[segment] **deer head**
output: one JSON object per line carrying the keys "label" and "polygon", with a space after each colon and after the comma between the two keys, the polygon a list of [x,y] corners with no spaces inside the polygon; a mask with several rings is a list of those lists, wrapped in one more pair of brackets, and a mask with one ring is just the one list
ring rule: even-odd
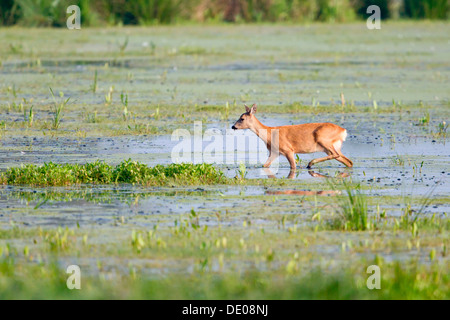
{"label": "deer head", "polygon": [[236,130],[241,129],[247,129],[252,128],[254,124],[256,119],[254,115],[256,112],[257,108],[256,104],[252,104],[254,105],[250,108],[246,105],[245,104],[246,111],[247,112],[243,113],[232,127],[232,129]]}

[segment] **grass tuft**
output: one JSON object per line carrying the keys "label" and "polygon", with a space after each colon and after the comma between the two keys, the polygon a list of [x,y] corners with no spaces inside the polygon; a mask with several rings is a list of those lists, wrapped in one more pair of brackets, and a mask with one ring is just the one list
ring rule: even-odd
{"label": "grass tuft", "polygon": [[370,221],[366,196],[361,190],[361,184],[351,184],[344,181],[343,186],[344,190],[342,195],[338,197],[338,218],[328,223],[328,227],[334,230],[359,231],[371,230],[375,226]]}

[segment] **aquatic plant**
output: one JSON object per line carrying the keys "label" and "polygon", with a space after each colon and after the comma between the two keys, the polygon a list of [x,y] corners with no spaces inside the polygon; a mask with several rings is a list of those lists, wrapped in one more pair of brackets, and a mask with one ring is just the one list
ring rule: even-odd
{"label": "aquatic plant", "polygon": [[105,96],[105,105],[110,105],[112,103],[114,88],[114,86],[111,86],[109,89],[108,93]]}
{"label": "aquatic plant", "polygon": [[94,73],[93,83],[91,87],[92,92],[95,94],[98,88],[98,74],[96,69]]}
{"label": "aquatic plant", "polygon": [[[374,227],[369,218],[367,201],[366,196],[361,190],[361,185],[356,183],[356,185],[343,181],[342,184],[343,190],[343,194],[337,197],[337,213],[338,217],[328,222],[329,227],[339,230],[358,231],[363,231]],[[331,187],[336,188],[336,184]]]}
{"label": "aquatic plant", "polygon": [[128,120],[128,94],[123,92],[122,92],[120,97],[121,99],[122,104],[124,108],[123,111],[123,120],[126,121]]}
{"label": "aquatic plant", "polygon": [[67,251],[70,247],[74,245],[75,241],[73,237],[74,235],[73,231],[67,228],[63,229],[59,227],[57,230],[53,231],[42,232],[41,237],[45,243],[48,243],[50,251],[58,252],[61,251]]}
{"label": "aquatic plant", "polygon": [[146,244],[144,240],[141,232],[137,232],[134,230],[132,231],[131,240],[131,244],[134,250],[138,253],[140,253],[145,246]]}
{"label": "aquatic plant", "polygon": [[[52,128],[53,130],[57,130],[59,128],[63,115],[62,113],[63,111],[70,99],[70,97],[65,100],[61,101],[63,102],[58,102],[51,87],[49,89],[51,93],[51,95],[53,99],[53,109]],[[63,98],[64,94],[60,92],[60,97]]]}
{"label": "aquatic plant", "polygon": [[123,56],[125,51],[128,46],[129,42],[129,37],[127,36],[122,44],[119,43],[118,46],[120,54],[121,55]]}
{"label": "aquatic plant", "polygon": [[439,121],[437,130],[434,134],[433,132],[433,136],[437,137],[441,137],[445,139],[446,137],[447,130],[449,126],[449,124],[445,122],[447,121],[443,121],[441,122],[440,123]]}
{"label": "aquatic plant", "polygon": [[[83,275],[84,290],[66,290],[67,273],[54,262],[25,264],[10,256],[0,257],[0,300],[17,299],[32,299],[38,297],[49,299],[193,299],[318,299],[448,299],[448,288],[449,276],[444,266],[435,265],[429,266],[421,266],[411,261],[405,268],[405,262],[382,263],[383,276],[381,278],[381,290],[367,290],[366,283],[367,274],[363,273],[368,265],[381,263],[370,261],[360,261],[352,266],[339,271],[332,271],[317,267],[299,274],[291,263],[288,268],[280,268],[284,271],[270,272],[258,271],[222,273],[211,272],[208,266],[210,261],[207,257],[200,260],[202,269],[187,275],[176,274],[169,277],[153,277],[140,275],[115,276],[112,281],[107,281],[100,275]],[[26,279],[33,279],[33,281],[23,281]]]}
{"label": "aquatic plant", "polygon": [[432,225],[436,226],[440,226],[440,221],[436,223],[434,215],[430,217],[424,217],[424,212],[427,207],[431,204],[433,200],[432,195],[437,186],[436,184],[435,186],[431,187],[427,193],[423,195],[419,202],[420,207],[413,208],[412,202],[413,198],[412,196],[410,197],[405,205],[404,211],[400,219],[396,219],[395,222],[396,228],[403,230],[410,230],[413,237],[417,236],[419,232],[419,227]]}
{"label": "aquatic plant", "polygon": [[89,123],[98,123],[99,121],[99,119],[97,115],[97,110],[93,110],[95,111],[92,113],[86,113],[86,121]]}
{"label": "aquatic plant", "polygon": [[400,155],[396,155],[391,158],[391,162],[392,164],[400,166],[404,166],[405,164],[405,159],[401,156]]}
{"label": "aquatic plant", "polygon": [[236,170],[236,179],[243,180],[245,179],[247,175],[247,171],[246,166],[244,162],[240,162],[239,167],[240,168]]}
{"label": "aquatic plant", "polygon": [[228,181],[222,172],[210,164],[188,164],[188,163],[164,165],[158,165],[154,167],[149,167],[146,165],[129,159],[122,162],[116,166],[112,166],[101,161],[97,161],[93,163],[79,164],[63,164],[47,163],[42,166],[38,166],[30,164],[14,168],[10,168],[0,176],[0,182],[8,184],[34,185],[45,186],[53,186],[79,184],[103,184],[126,183],[149,185],[166,185],[171,183],[192,185],[197,184],[206,184],[225,183]]}
{"label": "aquatic plant", "polygon": [[418,125],[425,126],[429,124],[430,122],[430,113],[427,111],[424,115],[424,116],[418,119]]}

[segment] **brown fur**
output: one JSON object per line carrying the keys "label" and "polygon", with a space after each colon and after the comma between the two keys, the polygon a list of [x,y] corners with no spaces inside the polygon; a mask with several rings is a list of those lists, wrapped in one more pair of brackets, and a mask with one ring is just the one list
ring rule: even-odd
{"label": "brown fur", "polygon": [[[341,146],[347,135],[346,129],[331,123],[310,123],[306,124],[271,127],[263,125],[255,116],[256,108],[254,104],[251,109],[246,106],[246,111],[231,128],[236,129],[250,129],[265,142],[270,153],[267,161],[263,167],[269,167],[274,160],[281,154],[285,156],[290,164],[291,170],[295,170],[296,166],[294,156],[297,153],[301,154],[319,152],[324,152],[328,155],[325,157],[314,159],[308,164],[307,168],[311,168],[314,164],[325,161],[335,159],[348,167],[353,167],[352,161],[343,155],[341,151]],[[278,137],[278,145],[276,143]]]}

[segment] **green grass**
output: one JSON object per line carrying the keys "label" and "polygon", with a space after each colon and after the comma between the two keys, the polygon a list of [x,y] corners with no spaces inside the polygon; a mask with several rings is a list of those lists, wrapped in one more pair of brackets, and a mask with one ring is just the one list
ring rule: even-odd
{"label": "green grass", "polygon": [[[237,168],[238,179],[226,179],[212,166],[181,165],[150,167],[127,160],[116,167],[101,163],[26,166],[2,172],[1,183],[24,183],[16,186],[0,186],[0,297],[75,298],[297,298],[429,298],[444,299],[448,297],[448,215],[443,213],[449,203],[444,192],[433,196],[433,209],[414,192],[409,199],[385,191],[395,187],[368,181],[363,162],[351,172],[362,180],[361,185],[336,186],[342,195],[318,196],[273,195],[265,191],[282,190],[330,191],[330,186],[323,179],[244,179],[249,167],[226,167],[232,175]],[[170,134],[177,128],[191,129],[195,119],[228,128],[243,111],[243,103],[258,103],[258,111],[264,124],[314,122],[327,121],[344,124],[357,139],[379,132],[381,141],[402,143],[406,137],[446,138],[449,111],[444,51],[446,23],[385,22],[383,31],[370,33],[358,23],[349,25],[231,25],[136,28],[107,28],[100,36],[97,29],[83,28],[82,32],[47,29],[6,28],[2,34],[5,45],[0,48],[1,71],[10,78],[0,89],[0,135],[13,164],[20,151],[53,151],[52,143],[41,148],[39,140],[55,140],[58,162],[79,162],[69,152],[85,142],[83,138],[143,134]],[[397,165],[398,171],[412,168],[419,179],[435,161],[434,157],[405,155],[384,159],[383,166]],[[365,286],[366,268],[375,254],[394,264],[382,264],[382,291],[369,291]],[[82,292],[66,290],[65,261],[82,267]],[[58,130],[51,130],[55,113],[53,107],[61,103],[60,91],[77,98],[63,112]],[[57,137],[68,136],[75,147],[61,150]],[[34,154],[25,152],[21,162],[33,161]],[[27,186],[73,185],[72,187],[36,188]],[[48,86],[54,88],[57,104],[48,95]],[[409,43],[420,40],[423,46],[412,50]],[[117,161],[116,155],[107,154],[108,161]],[[436,47],[434,51],[423,52],[422,47]],[[149,162],[144,155],[132,159]],[[243,69],[233,70],[237,60]],[[324,172],[333,176],[334,166]],[[419,60],[425,68],[414,68]],[[354,44],[365,43],[363,50]]]}
{"label": "green grass", "polygon": [[[210,123],[220,120],[232,122],[243,112],[243,103],[258,103],[258,115],[270,117],[270,113],[293,115],[297,122],[347,121],[353,114],[376,118],[391,113],[405,122],[413,119],[415,124],[420,124],[424,134],[445,138],[446,120],[448,116],[445,64],[445,49],[439,47],[426,55],[416,48],[405,55],[404,51],[417,34],[424,34],[425,46],[430,47],[445,43],[446,39],[437,35],[449,33],[447,24],[392,22],[385,26],[386,32],[371,33],[374,38],[367,42],[367,50],[378,57],[383,68],[372,68],[370,61],[375,58],[353,44],[366,41],[367,31],[358,24],[340,25],[314,24],[308,27],[291,25],[239,26],[226,25],[137,28],[113,28],[104,30],[104,37],[99,37],[95,29],[84,28],[82,33],[51,29],[6,28],[2,34],[2,40],[6,45],[0,48],[1,72],[15,72],[0,89],[0,124],[2,139],[20,136],[73,136],[75,132],[88,137],[149,134],[169,134],[178,128],[190,128],[193,121],[200,120]],[[294,66],[298,55],[302,56],[300,73],[297,69],[276,71],[281,65]],[[267,45],[261,46],[257,42],[249,44],[246,40],[248,36],[258,38],[267,36]],[[385,77],[404,84],[404,90],[399,90],[388,81],[382,81]],[[32,106],[33,117],[32,125],[22,120]],[[211,41],[211,33],[224,34],[224,41]],[[248,70],[229,73],[237,63]],[[392,40],[392,35],[405,33],[404,40]],[[80,78],[77,72],[77,64],[87,70]],[[426,66],[423,70],[414,68],[418,60]],[[48,93],[48,87],[52,88],[56,97],[56,103]],[[371,77],[362,78],[360,72],[374,72]],[[392,52],[403,59],[394,59],[384,52]],[[209,67],[221,66],[214,74],[210,74]],[[73,56],[73,42],[78,46],[77,56]],[[383,52],[378,52],[380,42],[387,46]],[[179,37],[180,30],[185,30],[189,37]],[[359,70],[361,60],[366,62],[364,71]],[[352,57],[342,54],[352,47]],[[148,71],[155,65],[159,66],[154,74]],[[300,37],[302,42],[290,42],[294,37]],[[270,71],[264,71],[259,65],[267,65]],[[71,104],[62,105],[69,95]],[[428,80],[426,70],[431,71],[433,76]],[[407,81],[398,75],[408,73]],[[180,72],[170,71],[175,64]],[[66,81],[70,78],[78,78],[76,82]],[[59,92],[66,93],[64,99],[59,96]],[[352,34],[355,38],[347,38],[345,34]],[[328,37],[331,31],[336,37]]]}
{"label": "green grass", "polygon": [[222,184],[227,182],[227,179],[221,171],[209,164],[171,164],[166,166],[160,165],[152,167],[128,159],[116,166],[112,166],[100,161],[80,165],[78,164],[63,164],[47,163],[42,166],[31,165],[31,164],[9,169],[1,175],[0,182],[7,184],[25,185],[46,186],[57,186],[87,184],[107,184],[126,183],[148,185],[164,185],[177,184],[186,185],[203,184]]}
{"label": "green grass", "polygon": [[[52,109],[53,109],[53,113],[52,124],[51,129],[56,130],[59,128],[61,121],[63,117],[63,111],[68,103],[70,99],[70,97],[66,99],[61,102],[58,102],[56,98],[52,89],[53,88],[49,88],[52,98],[54,102]],[[60,97],[63,98],[64,94],[60,91]]]}
{"label": "green grass", "polygon": [[[133,298],[142,299],[448,299],[449,276],[446,270],[449,220],[445,217],[434,216],[416,220],[421,233],[413,235],[409,227],[392,228],[402,218],[384,217],[375,230],[352,232],[339,232],[311,226],[310,216],[304,213],[290,214],[266,206],[272,197],[245,197],[247,204],[235,207],[229,196],[223,198],[230,206],[215,208],[212,201],[213,193],[204,194],[180,195],[175,203],[189,207],[193,198],[201,198],[205,208],[186,210],[180,214],[154,213],[141,215],[125,211],[100,228],[92,226],[87,220],[90,215],[84,214],[77,219],[77,226],[58,228],[23,225],[18,221],[9,225],[3,223],[0,235],[0,298],[117,299]],[[67,275],[64,269],[69,262],[81,265],[82,273],[82,291],[69,291],[65,285]],[[60,211],[48,212],[64,204],[58,202],[35,209],[27,203],[24,213],[33,221],[61,215]],[[366,289],[367,267],[374,264],[381,267],[381,290]],[[293,205],[298,208],[299,199],[279,197],[276,204],[283,203],[283,209]],[[136,211],[140,193],[132,195],[127,193],[129,210]],[[320,198],[331,205],[324,207],[321,202],[317,208],[336,210],[336,197]],[[100,194],[93,194],[104,203],[111,203]],[[103,213],[106,207],[102,206],[91,213]],[[85,195],[73,196],[71,200],[86,199]],[[55,195],[55,201],[65,201],[59,195]],[[354,192],[355,186],[349,184],[348,189]],[[115,203],[118,197],[110,195]],[[242,199],[242,195],[236,195],[235,199]],[[397,262],[390,263],[384,262],[392,259]],[[164,195],[154,194],[155,199]],[[328,252],[324,259],[323,250]]]}
{"label": "green grass", "polygon": [[[367,198],[366,194],[361,189],[361,184],[353,184],[343,180],[342,184],[338,186],[343,189],[341,195],[337,196],[337,208],[336,217],[329,221],[327,225],[330,229],[352,231],[362,231],[375,228],[373,224],[370,220],[368,209]],[[333,189],[337,189],[337,185],[332,185]]]}
{"label": "green grass", "polygon": [[381,265],[382,274],[380,290],[369,290],[366,286],[366,280],[369,275],[365,273],[366,266],[374,263],[360,261],[357,265],[340,272],[330,272],[317,268],[303,274],[271,273],[254,271],[250,272],[220,274],[213,272],[196,272],[187,276],[174,275],[167,277],[150,278],[141,276],[132,268],[129,275],[106,280],[95,276],[82,276],[81,290],[68,290],[66,286],[67,274],[54,264],[37,264],[27,265],[19,264],[11,257],[0,259],[0,299],[147,299],[449,299],[447,284],[450,280],[444,266],[419,267],[413,261],[407,268],[398,263],[386,264]]}

